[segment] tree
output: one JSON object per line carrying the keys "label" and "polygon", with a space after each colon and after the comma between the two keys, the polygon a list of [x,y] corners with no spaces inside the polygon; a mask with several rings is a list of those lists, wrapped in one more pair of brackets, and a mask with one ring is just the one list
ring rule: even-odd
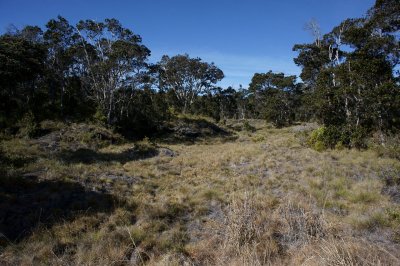
{"label": "tree", "polygon": [[[150,50],[145,46],[141,44],[142,40],[140,36],[135,34],[130,30],[122,27],[119,21],[115,19],[105,19],[105,22],[96,22],[91,20],[81,21],[78,23],[77,28],[80,35],[84,58],[83,64],[86,71],[85,82],[90,94],[107,117],[107,122],[110,126],[118,120],[118,116],[128,115],[130,100],[133,96],[134,90],[143,88],[147,75],[147,59],[150,55]],[[119,111],[115,108],[119,106]]]}
{"label": "tree", "polygon": [[322,46],[321,45],[321,30],[318,22],[313,18],[307,23],[306,24],[304,28],[305,28],[305,30],[309,31],[315,39],[315,45],[318,47]]}
{"label": "tree", "polygon": [[229,87],[225,89],[219,88],[217,96],[218,96],[219,108],[220,117],[223,119],[229,118],[233,118],[237,114],[238,108],[237,96],[238,92],[234,89],[231,87]]}
{"label": "tree", "polygon": [[[80,68],[76,66],[77,62],[77,52],[79,37],[76,30],[65,18],[58,16],[57,19],[51,19],[46,25],[47,29],[44,34],[44,40],[48,50],[47,57],[47,81],[52,97],[52,102],[58,102],[61,116],[64,116],[65,100],[65,95],[70,84],[79,74],[78,71]],[[59,100],[56,100],[56,95]]]}
{"label": "tree", "polygon": [[[311,44],[295,45],[294,50],[299,52],[298,57],[294,59],[296,64],[302,66],[301,78],[306,82],[306,96],[310,104],[315,111],[317,116],[327,127],[337,128],[331,132],[345,132],[346,136],[341,138],[347,140],[350,145],[354,136],[366,135],[373,131],[382,132],[399,128],[398,116],[400,117],[398,71],[396,75],[400,58],[399,34],[400,24],[400,19],[398,15],[400,11],[400,2],[396,0],[377,0],[374,6],[370,9],[365,17],[352,19],[347,19],[341,23],[330,32],[324,35],[320,43]],[[342,50],[343,45],[347,47],[346,51]],[[360,135],[359,132],[365,132]]]}
{"label": "tree", "polygon": [[35,96],[40,79],[43,74],[46,52],[44,46],[27,40],[17,35],[6,35],[0,36],[0,125],[3,126],[12,124],[17,120],[27,111],[35,107]]}
{"label": "tree", "polygon": [[274,73],[270,71],[266,73],[255,73],[249,86],[249,89],[252,93],[255,101],[259,103],[257,107],[262,116],[279,127],[291,124],[295,117],[295,94],[298,93],[298,87],[296,84],[296,76],[286,76],[282,73]]}
{"label": "tree", "polygon": [[159,75],[160,83],[160,88],[169,91],[173,91],[183,113],[185,114],[197,95],[208,92],[214,85],[224,77],[222,70],[221,70],[212,63],[202,62],[200,58],[191,58],[186,54],[184,55],[178,55],[171,57],[164,55],[159,63],[160,74]]}

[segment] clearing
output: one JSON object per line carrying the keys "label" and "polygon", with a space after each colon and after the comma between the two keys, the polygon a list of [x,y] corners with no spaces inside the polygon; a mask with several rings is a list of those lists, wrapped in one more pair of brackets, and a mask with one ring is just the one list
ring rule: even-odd
{"label": "clearing", "polygon": [[171,130],[174,137],[130,142],[100,126],[81,124],[66,125],[48,122],[44,135],[34,139],[10,138],[1,141],[2,178],[0,182],[0,246],[0,264],[7,265],[51,264],[56,265],[84,264],[89,265],[227,265],[303,264],[308,265],[400,265],[400,162],[395,159],[381,157],[373,150],[330,150],[319,152],[307,147],[305,138],[315,125],[305,124],[277,130],[261,120],[231,121],[218,126],[202,118],[196,126],[187,128],[177,125]]}

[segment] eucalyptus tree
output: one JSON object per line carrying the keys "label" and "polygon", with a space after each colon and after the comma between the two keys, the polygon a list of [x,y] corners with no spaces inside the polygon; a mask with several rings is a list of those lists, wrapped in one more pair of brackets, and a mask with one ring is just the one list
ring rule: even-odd
{"label": "eucalyptus tree", "polygon": [[213,63],[202,62],[201,58],[191,58],[186,54],[184,55],[178,55],[171,57],[164,55],[159,63],[159,83],[161,89],[173,92],[183,113],[185,113],[192,104],[197,96],[200,94],[206,93],[210,91],[218,81],[222,80],[224,76],[223,72]]}
{"label": "eucalyptus tree", "polygon": [[299,53],[294,60],[296,64],[302,67],[301,77],[307,86],[309,104],[314,109],[317,116],[325,125],[337,127],[352,134],[356,132],[364,132],[363,135],[376,130],[381,132],[400,128],[399,119],[400,115],[399,84],[399,75],[398,71],[400,58],[399,32],[400,28],[400,2],[396,0],[377,0],[374,6],[369,10],[365,16],[360,18],[346,19],[328,33],[323,36],[322,40],[318,43],[295,45],[293,49]]}
{"label": "eucalyptus tree", "polygon": [[84,59],[83,64],[86,71],[85,82],[91,96],[106,116],[108,125],[116,122],[118,116],[127,115],[133,94],[136,89],[144,88],[148,68],[147,59],[150,55],[150,50],[142,44],[142,40],[140,36],[135,34],[130,30],[123,27],[119,21],[115,19],[106,19],[102,22],[97,22],[90,20],[80,21],[76,27],[79,34],[82,46]]}
{"label": "eucalyptus tree", "polygon": [[286,125],[290,125],[293,121],[295,117],[296,98],[295,95],[298,91],[298,86],[296,83],[296,76],[286,76],[282,73],[274,73],[270,71],[266,73],[255,73],[249,86],[249,88],[256,102],[258,102],[257,108],[261,115],[269,121],[279,127]]}
{"label": "eucalyptus tree", "polygon": [[78,76],[76,65],[77,65],[77,53],[79,37],[76,30],[65,18],[59,16],[55,19],[51,19],[46,25],[46,30],[43,35],[45,43],[47,47],[47,72],[46,77],[51,97],[53,102],[58,102],[62,117],[64,113],[65,101],[65,96],[68,91],[69,86],[73,79]]}

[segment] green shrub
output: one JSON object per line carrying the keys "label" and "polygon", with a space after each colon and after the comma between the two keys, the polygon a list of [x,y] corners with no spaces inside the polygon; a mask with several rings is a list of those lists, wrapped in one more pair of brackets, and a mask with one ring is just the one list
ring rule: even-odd
{"label": "green shrub", "polygon": [[243,130],[250,132],[255,132],[256,130],[256,128],[251,125],[250,124],[248,121],[245,121],[243,124]]}
{"label": "green shrub", "polygon": [[171,106],[169,108],[168,106],[167,113],[169,117],[176,117],[180,114],[179,113],[176,109],[175,107]]}
{"label": "green shrub", "polygon": [[32,138],[33,137],[38,133],[39,129],[39,127],[32,112],[27,112],[19,122],[19,126],[20,126],[18,135],[22,137],[28,138]]}
{"label": "green shrub", "polygon": [[103,110],[101,108],[97,108],[96,111],[93,116],[94,121],[99,123],[103,125],[107,123],[107,118],[104,114]]}
{"label": "green shrub", "polygon": [[359,127],[357,128],[344,128],[337,126],[322,126],[312,132],[307,142],[309,146],[318,151],[321,151],[329,148],[332,149],[342,149],[346,147],[349,148],[366,148],[367,131],[364,129]]}
{"label": "green shrub", "polygon": [[154,155],[157,153],[157,149],[156,144],[147,137],[146,137],[141,141],[139,141],[135,143],[134,150],[135,154],[140,157],[145,157]]}
{"label": "green shrub", "polygon": [[318,151],[320,151],[324,150],[328,148],[334,148],[336,145],[340,140],[340,132],[334,127],[327,127],[323,126],[313,131],[310,136],[308,140],[308,144],[313,148]]}
{"label": "green shrub", "polygon": [[314,148],[315,150],[320,152],[326,150],[327,148],[326,146],[322,141],[318,140],[312,145],[313,150]]}
{"label": "green shrub", "polygon": [[344,145],[342,141],[340,141],[335,145],[335,149],[339,150],[343,150],[346,146]]}
{"label": "green shrub", "polygon": [[349,130],[346,131],[348,135],[350,147],[359,149],[366,148],[367,146],[366,142],[368,133],[366,129],[359,127]]}

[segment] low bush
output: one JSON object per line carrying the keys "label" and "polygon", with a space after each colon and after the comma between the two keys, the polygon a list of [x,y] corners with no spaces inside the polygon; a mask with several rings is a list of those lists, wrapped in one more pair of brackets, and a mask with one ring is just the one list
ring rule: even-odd
{"label": "low bush", "polygon": [[362,128],[344,128],[336,126],[323,126],[312,131],[307,141],[309,146],[318,151],[322,151],[326,149],[332,149],[336,148],[341,149],[345,147],[350,148],[357,148],[359,149],[367,147],[366,143],[367,131]]}
{"label": "low bush", "polygon": [[373,146],[373,149],[377,152],[379,156],[392,158],[400,160],[400,135],[383,135],[379,136],[375,135],[371,140],[371,144],[369,145]]}
{"label": "low bush", "polygon": [[39,127],[32,112],[29,112],[24,115],[24,117],[18,122],[19,130],[18,135],[21,137],[27,138],[31,138],[37,135],[38,131],[39,131]]}
{"label": "low bush", "polygon": [[247,121],[246,120],[243,124],[243,130],[246,131],[251,132],[255,132],[256,130],[256,128],[254,126],[250,125],[251,124]]}

